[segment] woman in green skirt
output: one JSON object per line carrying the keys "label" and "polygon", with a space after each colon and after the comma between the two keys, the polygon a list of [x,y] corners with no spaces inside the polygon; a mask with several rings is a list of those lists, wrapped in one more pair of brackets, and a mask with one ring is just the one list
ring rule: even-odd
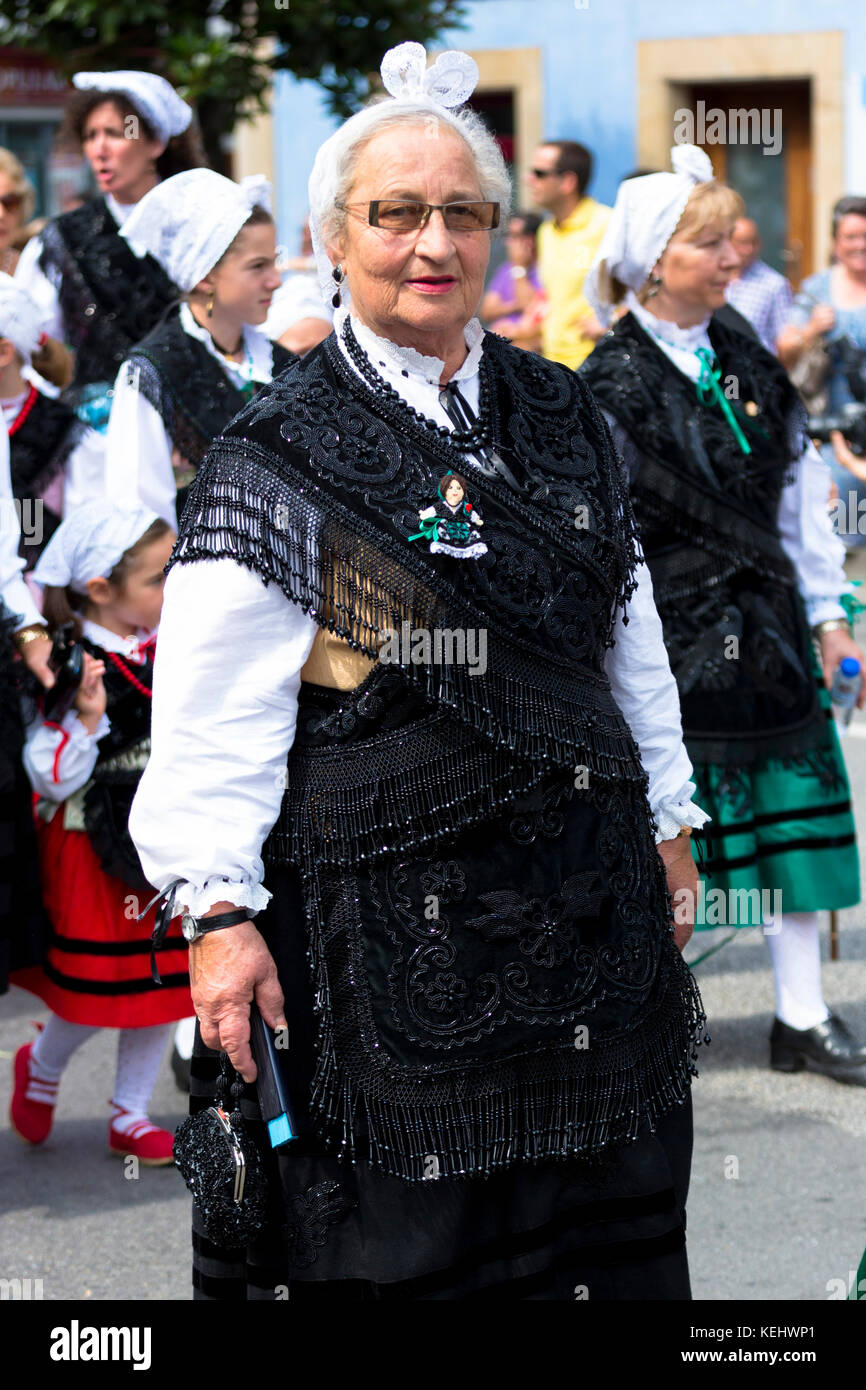
{"label": "woman in green skirt", "polygon": [[701,834],[706,862],[696,926],[762,926],[770,949],[776,985],[776,1015],[771,1036],[771,1066],[789,1072],[809,1066],[836,1078],[866,1084],[866,1051],[826,1004],[821,991],[818,912],[859,902],[859,867],[848,781],[830,708],[828,688],[843,657],[862,659],[838,599],[845,588],[844,548],[829,524],[829,473],[805,433],[805,415],[788,377],[774,355],[714,317],[737,261],[729,235],[744,207],[737,193],[713,179],[709,159],[694,146],[676,146],[671,153],[675,172],[649,175],[622,183],[608,230],[587,281],[587,295],[607,322],[624,300],[626,310],[580,370],[599,399],[627,468],[668,653],[679,688],[685,738],[698,786],[698,801],[713,819]]}

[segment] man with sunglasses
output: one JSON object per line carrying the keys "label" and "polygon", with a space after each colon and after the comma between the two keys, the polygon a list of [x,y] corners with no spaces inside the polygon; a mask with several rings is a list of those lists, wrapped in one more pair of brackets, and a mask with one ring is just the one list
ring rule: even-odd
{"label": "man with sunglasses", "polygon": [[607,225],[611,209],[586,195],[592,172],[592,155],[584,146],[574,141],[554,140],[537,147],[526,180],[532,202],[553,215],[540,226],[538,234],[538,269],[547,297],[548,308],[542,326],[542,349],[544,356],[576,369],[586,358],[603,330],[583,295],[583,283]]}

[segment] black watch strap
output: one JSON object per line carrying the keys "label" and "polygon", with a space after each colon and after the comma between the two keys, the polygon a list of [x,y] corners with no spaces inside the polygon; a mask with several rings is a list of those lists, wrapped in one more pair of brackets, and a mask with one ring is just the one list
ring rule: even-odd
{"label": "black watch strap", "polygon": [[195,922],[198,932],[204,934],[239,924],[250,919],[250,913],[245,907],[231,911],[217,914],[207,917],[196,917],[191,914],[187,914],[191,920]]}

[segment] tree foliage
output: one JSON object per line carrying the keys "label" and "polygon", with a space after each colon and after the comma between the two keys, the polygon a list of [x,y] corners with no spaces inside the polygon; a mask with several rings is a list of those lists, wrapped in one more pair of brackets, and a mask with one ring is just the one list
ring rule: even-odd
{"label": "tree foliage", "polygon": [[409,39],[427,44],[465,19],[465,0],[340,0],[335,4],[309,0],[179,0],[0,0],[0,42],[47,55],[66,76],[76,71],[144,68],[163,74],[197,110],[209,153],[216,156],[220,133],[231,129],[241,111],[261,109],[276,70],[318,82],[326,92],[329,111],[342,118],[352,113],[369,94],[385,49]]}

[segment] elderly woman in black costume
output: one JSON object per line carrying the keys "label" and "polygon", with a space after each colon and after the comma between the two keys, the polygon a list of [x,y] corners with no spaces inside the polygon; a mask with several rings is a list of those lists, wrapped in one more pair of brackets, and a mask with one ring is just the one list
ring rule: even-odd
{"label": "elderly woman in black costume", "polygon": [[[453,1300],[480,1293],[531,1299],[690,1297],[683,1227],[691,1148],[690,1082],[704,1025],[699,998],[679,951],[691,927],[672,928],[666,891],[698,886],[687,833],[706,818],[694,804],[675,691],[618,464],[594,401],[574,374],[485,333],[477,320],[493,229],[508,210],[509,184],[497,145],[475,114],[458,108],[478,77],[467,54],[442,55],[428,73],[423,49],[410,43],[388,53],[381,67],[389,98],[353,116],[320,150],[310,181],[314,247],[337,304],[334,334],[260,393],[212,447],[193,485],[168,579],[154,691],[153,752],[130,821],[149,879],[190,911],[192,990],[202,1034],[193,1059],[193,1107],[213,1096],[219,1048],[251,1082],[249,1003],[255,998],[268,1025],[288,1028],[289,1049],[278,1053],[302,1132],[268,1159],[274,1201],[267,1224],[242,1252],[214,1246],[194,1215],[195,1284],[198,1298],[342,1297]],[[487,549],[468,559],[411,540],[448,471],[465,478]],[[408,621],[414,631],[485,629],[485,672],[456,663],[377,661],[383,636]]]}

